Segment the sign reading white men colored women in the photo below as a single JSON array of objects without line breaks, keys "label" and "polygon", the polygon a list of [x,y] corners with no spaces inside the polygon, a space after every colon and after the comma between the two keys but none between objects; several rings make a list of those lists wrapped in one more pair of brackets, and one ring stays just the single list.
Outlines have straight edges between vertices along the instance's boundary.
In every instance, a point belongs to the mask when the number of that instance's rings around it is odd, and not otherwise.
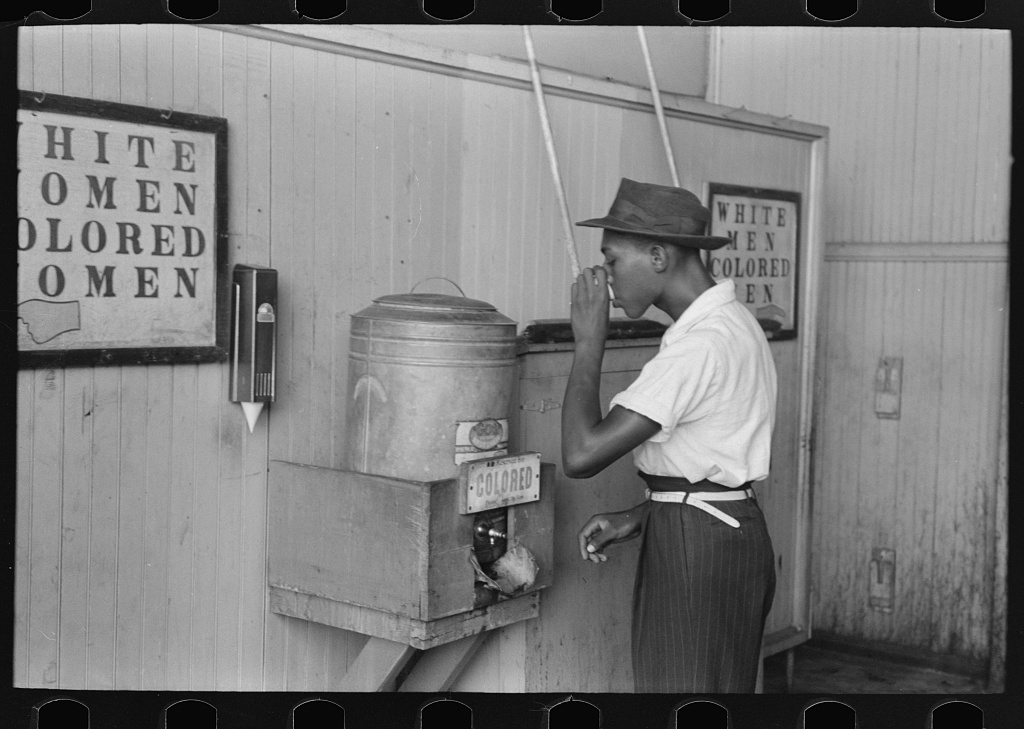
[{"label": "sign reading white men colored women", "polygon": [[793,338],[796,334],[800,193],[749,188],[712,183],[709,187],[709,206],[712,216],[710,235],[731,238],[730,244],[708,253],[707,262],[711,275],[716,279],[734,279],[737,299],[754,314],[768,338],[774,340]]},{"label": "sign reading white men colored women", "polygon": [[[82,350],[105,353],[90,363],[122,361],[171,361],[207,359],[226,343],[223,317],[218,316],[218,296],[223,280],[218,165],[224,120],[185,115],[63,97],[23,94],[18,116],[18,346],[22,353]],[[132,357],[113,357],[131,351]]]}]

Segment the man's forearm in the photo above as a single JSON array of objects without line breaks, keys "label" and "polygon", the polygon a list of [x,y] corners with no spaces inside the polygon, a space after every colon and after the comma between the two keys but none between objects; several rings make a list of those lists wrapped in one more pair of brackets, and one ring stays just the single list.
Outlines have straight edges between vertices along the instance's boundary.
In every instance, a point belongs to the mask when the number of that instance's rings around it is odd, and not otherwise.
[{"label": "man's forearm", "polygon": [[578,343],[574,355],[573,363],[566,387],[562,410],[562,439],[563,462],[570,465],[577,456],[585,451],[587,437],[593,428],[601,422],[602,416],[600,405],[600,387],[601,367],[604,351],[604,341]]}]

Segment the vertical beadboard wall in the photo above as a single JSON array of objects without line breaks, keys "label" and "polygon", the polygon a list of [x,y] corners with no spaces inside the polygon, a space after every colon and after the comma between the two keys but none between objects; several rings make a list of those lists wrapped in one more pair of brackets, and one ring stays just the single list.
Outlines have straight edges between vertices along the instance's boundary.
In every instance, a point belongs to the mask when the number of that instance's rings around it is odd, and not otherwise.
[{"label": "vertical beadboard wall", "polygon": [[[24,27],[18,39],[20,88],[223,117],[229,124],[229,261],[273,266],[280,271],[278,397],[249,434],[240,407],[227,401],[228,369],[224,364],[27,369],[18,378],[15,685],[42,688],[157,690],[328,690],[338,685],[366,637],[269,613],[266,594],[266,478],[268,458],[339,468],[344,431],[349,317],[379,295],[407,291],[424,279],[439,275],[458,282],[468,296],[490,301],[518,321],[566,315],[570,280],[551,183],[530,91],[434,71],[395,65],[386,54],[325,52],[271,37],[187,25]],[[560,155],[592,161],[566,174],[573,212],[587,218],[606,207],[623,172],[618,160],[623,112],[596,103],[557,109]],[[654,159],[660,146],[651,123],[637,146]],[[444,282],[428,281],[425,290],[453,292]],[[592,238],[585,264],[600,260]],[[576,140],[577,121],[591,132]],[[483,179],[480,164],[496,165]]]},{"label": "vertical beadboard wall", "polygon": [[[930,29],[728,29],[720,29],[713,40],[719,76],[709,85],[719,103],[826,125],[830,130],[825,222],[827,249],[818,358],[819,373],[813,483],[815,628],[849,638],[881,641],[997,663],[1003,647],[989,642],[1000,631],[1006,605],[992,597],[1005,591],[996,544],[1004,545],[1005,480],[998,467],[1006,328],[1010,138],[1009,33],[999,31]],[[875,417],[874,377],[881,356],[903,356],[902,418],[886,420]],[[896,549],[895,599],[892,613],[869,608],[869,566],[874,548]]]},{"label": "vertical beadboard wall", "polygon": [[[261,689],[266,617],[264,579],[266,424],[250,436],[236,406],[226,400],[228,368],[207,364],[21,370],[18,382],[18,431],[15,685],[93,689]],[[269,44],[180,26],[26,27],[19,36],[19,84],[21,88],[230,118],[231,260],[269,264],[269,147],[266,141]]]},{"label": "vertical beadboard wall", "polygon": [[[249,434],[240,408],[226,399],[228,368],[220,364],[23,370],[19,374],[15,685],[51,688],[174,690],[332,690],[366,641],[364,636],[269,613],[266,594],[266,478],[268,458],[340,468],[345,419],[349,317],[379,295],[407,291],[428,277],[445,276],[521,323],[566,315],[571,277],[534,99],[521,71],[503,61],[478,59],[438,72],[449,53],[434,51],[409,64],[394,62],[402,47],[355,48],[370,30],[323,28],[320,37],[345,33],[353,45],[322,49],[268,28],[125,26],[24,27],[20,37],[20,88],[227,117],[230,261],[274,266],[279,272],[278,398]],[[570,209],[576,219],[604,214],[622,175],[664,183],[670,180],[648,94],[616,86],[607,98],[584,93],[605,83],[574,78],[570,92],[547,99]],[[769,122],[759,129],[701,121],[697,115],[669,123],[684,186],[699,191],[707,180],[809,191],[809,145],[823,130]],[[797,346],[778,343],[784,411],[792,414],[779,436],[795,448],[799,391]],[[597,231],[578,230],[577,241],[584,266],[599,262]],[[792,514],[794,495],[766,494],[765,509]],[[514,630],[495,642],[523,661]],[[516,690],[510,671],[479,688]],[[427,281],[427,290],[452,292],[444,282]],[[794,617],[779,610],[780,626]]]}]

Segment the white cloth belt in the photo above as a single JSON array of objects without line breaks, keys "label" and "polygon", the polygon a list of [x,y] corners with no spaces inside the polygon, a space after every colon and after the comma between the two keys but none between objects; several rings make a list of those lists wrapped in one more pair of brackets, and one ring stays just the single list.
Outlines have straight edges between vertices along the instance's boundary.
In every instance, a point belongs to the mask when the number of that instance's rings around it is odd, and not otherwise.
[{"label": "white cloth belt", "polygon": [[723,501],[744,500],[748,498],[755,498],[753,490],[748,488],[741,490],[716,492],[654,491],[647,489],[647,498],[653,501],[682,503],[694,506],[717,518],[736,529],[741,525],[737,520],[706,502],[711,501]]}]

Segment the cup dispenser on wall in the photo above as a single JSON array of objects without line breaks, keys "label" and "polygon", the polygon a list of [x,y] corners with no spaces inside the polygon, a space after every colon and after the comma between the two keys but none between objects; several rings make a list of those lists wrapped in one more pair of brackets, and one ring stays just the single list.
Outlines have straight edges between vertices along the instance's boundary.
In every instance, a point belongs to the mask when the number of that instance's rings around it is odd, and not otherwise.
[{"label": "cup dispenser on wall", "polygon": [[553,564],[553,495],[547,492],[555,466],[541,463],[539,454],[510,452],[510,411],[516,375],[516,324],[483,301],[437,294],[400,294],[381,297],[351,318],[344,468],[339,470],[281,461],[271,461],[269,571],[272,610],[425,649],[539,614],[539,591],[550,583]]},{"label": "cup dispenser on wall", "polygon": [[277,270],[271,268],[237,263],[233,269],[232,280],[231,361],[229,387],[229,399],[242,405],[250,433],[253,429],[264,404],[274,402],[276,385]]}]

